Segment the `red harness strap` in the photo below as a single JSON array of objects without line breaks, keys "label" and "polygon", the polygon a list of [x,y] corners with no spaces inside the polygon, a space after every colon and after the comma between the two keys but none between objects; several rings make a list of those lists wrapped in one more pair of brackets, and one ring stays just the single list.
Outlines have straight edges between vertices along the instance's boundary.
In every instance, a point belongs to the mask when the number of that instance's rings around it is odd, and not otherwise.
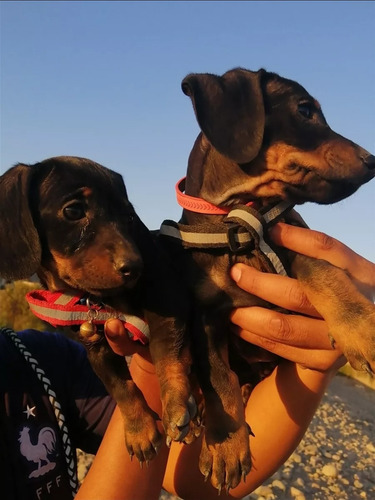
[{"label": "red harness strap", "polygon": [[111,309],[84,300],[86,294],[77,292],[73,293],[61,292],[51,292],[47,290],[34,290],[26,294],[26,299],[34,315],[56,327],[59,326],[67,326],[80,325],[88,321],[91,321],[96,324],[103,324],[108,320],[112,318],[116,318],[122,321],[131,339],[146,344],[149,342],[150,333],[148,325],[143,319],[136,316],[119,313]]}]

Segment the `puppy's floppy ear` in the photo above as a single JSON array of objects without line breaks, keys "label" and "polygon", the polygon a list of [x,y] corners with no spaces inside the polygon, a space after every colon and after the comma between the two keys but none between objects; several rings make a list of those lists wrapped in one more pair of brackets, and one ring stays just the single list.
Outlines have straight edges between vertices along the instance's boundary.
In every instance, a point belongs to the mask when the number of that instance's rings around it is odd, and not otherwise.
[{"label": "puppy's floppy ear", "polygon": [[39,237],[33,221],[29,205],[29,192],[32,173],[32,167],[19,164],[11,168],[0,177],[0,277],[10,280],[22,279],[27,278],[36,272],[41,260],[41,249]]},{"label": "puppy's floppy ear", "polygon": [[226,72],[222,77],[210,74],[189,74],[182,82],[182,91],[192,99],[197,120],[202,131],[211,143],[219,152],[240,164],[249,162],[256,157],[262,144],[265,120],[263,97],[260,81],[261,75],[264,71],[254,72],[242,69],[236,69]]}]

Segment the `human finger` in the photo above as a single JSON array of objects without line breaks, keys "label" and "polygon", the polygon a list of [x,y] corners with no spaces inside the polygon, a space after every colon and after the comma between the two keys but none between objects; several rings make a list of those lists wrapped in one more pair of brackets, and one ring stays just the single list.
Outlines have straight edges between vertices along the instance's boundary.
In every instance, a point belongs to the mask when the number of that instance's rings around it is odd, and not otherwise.
[{"label": "human finger", "polygon": [[375,264],[369,261],[352,250],[344,244],[336,239],[324,233],[283,223],[277,223],[270,231],[270,235],[275,243],[282,246],[311,257],[324,260],[334,265],[347,271],[360,282],[375,287]]},{"label": "human finger", "polygon": [[250,329],[252,333],[264,338],[269,345],[280,344],[311,350],[312,349],[331,350],[332,346],[329,337],[328,327],[323,320],[299,315],[289,314],[285,314],[272,310],[261,307],[252,307],[238,308],[232,311],[230,319],[236,325],[240,327],[235,333],[246,340],[246,332]]},{"label": "human finger", "polygon": [[336,349],[312,349],[276,342],[265,337],[246,330],[242,330],[238,333],[242,338],[254,345],[258,346],[272,353],[306,368],[321,371],[325,371],[333,369],[337,370],[337,369],[345,364],[346,360],[340,351]]},{"label": "human finger", "polygon": [[104,330],[107,340],[109,344],[112,349],[116,354],[124,356],[128,356],[132,355],[136,353],[140,354],[145,357],[149,356],[148,355],[148,348],[138,342],[131,340],[121,321],[114,318],[115,319],[110,319],[105,323]]},{"label": "human finger", "polygon": [[288,277],[270,273],[264,273],[243,264],[235,264],[231,269],[231,277],[242,289],[268,302],[292,311],[311,316],[318,317],[319,315],[315,308],[311,304],[302,289],[297,280]]}]

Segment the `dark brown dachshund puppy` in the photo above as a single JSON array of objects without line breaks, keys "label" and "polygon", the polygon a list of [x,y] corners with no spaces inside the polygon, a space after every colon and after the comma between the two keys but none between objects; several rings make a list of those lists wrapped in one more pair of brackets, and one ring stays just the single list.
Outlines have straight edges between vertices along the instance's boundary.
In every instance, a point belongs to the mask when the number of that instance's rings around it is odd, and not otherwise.
[{"label": "dark brown dachshund puppy", "polygon": [[[150,349],[160,382],[163,406],[163,420],[168,440],[192,441],[196,430],[191,422],[196,410],[194,401],[191,397],[187,375],[190,369],[190,357],[185,330],[188,312],[188,301],[184,290],[171,272],[168,261],[136,214],[128,198],[122,176],[89,160],[75,157],[55,157],[30,166],[20,164],[8,170],[0,179],[0,276],[10,280],[27,278],[36,272],[45,287],[50,290],[84,291],[92,304],[102,303],[114,309],[113,317],[118,313],[145,318],[150,328]],[[157,415],[148,407],[142,394],[132,380],[124,358],[115,354],[108,345],[102,332],[90,331],[90,324],[87,332],[81,331],[80,338],[86,346],[91,364],[120,408],[124,419],[126,445],[131,455],[135,455],[140,462],[152,460],[160,444],[161,437],[155,422]]]},{"label": "dark brown dachshund puppy", "polygon": [[[192,342],[197,373],[205,398],[205,432],[200,461],[201,472],[220,490],[224,486],[233,489],[250,470],[249,431],[245,421],[243,405],[237,375],[230,368],[228,361],[229,312],[234,307],[261,304],[258,299],[240,290],[230,279],[229,268],[236,262],[243,262],[262,270],[275,272],[275,268],[286,269],[300,280],[309,299],[328,323],[333,342],[337,342],[354,368],[375,371],[375,317],[373,304],[359,293],[345,272],[326,263],[290,253],[282,266],[270,265],[272,254],[266,232],[268,222],[277,220],[268,209],[274,206],[291,206],[309,201],[325,204],[336,202],[352,194],[375,175],[375,158],[362,148],[331,130],[324,117],[317,101],[299,84],[264,70],[254,72],[239,68],[219,76],[208,74],[190,74],[182,81],[182,90],[191,98],[201,131],[190,154],[184,194],[178,196],[184,209],[180,225],[166,220],[160,229],[165,242],[180,259],[180,268],[186,271],[186,278],[195,294],[203,322]],[[205,236],[213,248],[205,248]],[[283,218],[290,222],[292,217],[288,214]],[[251,207],[244,206],[250,202],[256,203]],[[235,207],[240,209],[227,214]]]}]

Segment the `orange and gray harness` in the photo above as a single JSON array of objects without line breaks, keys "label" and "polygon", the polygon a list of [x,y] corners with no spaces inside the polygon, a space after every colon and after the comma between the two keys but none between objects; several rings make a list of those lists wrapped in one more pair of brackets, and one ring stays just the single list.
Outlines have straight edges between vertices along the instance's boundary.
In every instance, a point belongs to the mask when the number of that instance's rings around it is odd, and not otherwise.
[{"label": "orange and gray harness", "polygon": [[224,220],[215,224],[205,223],[197,225],[184,225],[167,219],[162,223],[159,234],[172,239],[186,249],[192,248],[201,249],[226,249],[234,255],[251,252],[255,247],[261,252],[273,271],[282,275],[287,274],[283,264],[278,256],[264,237],[267,233],[268,228],[283,216],[293,206],[287,202],[281,202],[263,212],[255,210],[251,203],[244,205],[237,205],[231,208],[224,208],[218,207],[202,199],[189,196],[184,193],[185,177],[176,184],[177,201],[181,207],[191,211],[208,215],[226,215]]}]

